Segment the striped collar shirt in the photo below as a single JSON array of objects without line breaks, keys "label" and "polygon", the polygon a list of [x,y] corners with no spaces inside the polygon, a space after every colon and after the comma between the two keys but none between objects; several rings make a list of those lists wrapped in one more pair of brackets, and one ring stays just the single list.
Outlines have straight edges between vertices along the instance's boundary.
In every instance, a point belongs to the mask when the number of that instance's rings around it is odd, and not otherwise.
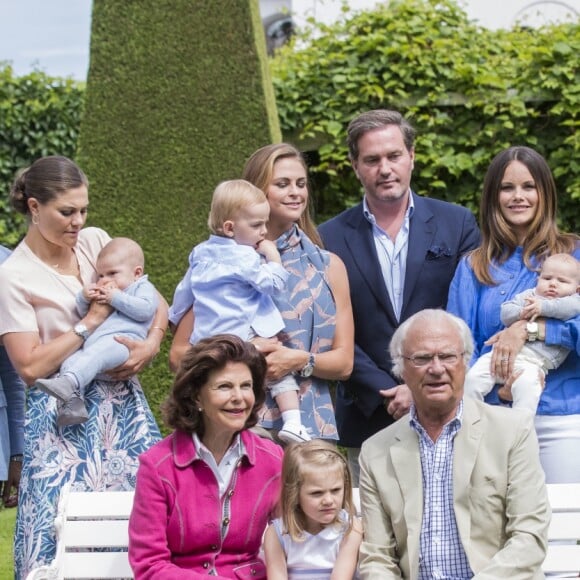
[{"label": "striped collar shirt", "polygon": [[433,442],[418,420],[414,405],[411,410],[410,426],[419,434],[420,455],[422,468],[422,481],[424,494],[423,516],[420,541],[419,573],[418,580],[464,580],[471,579],[473,575],[459,535],[454,511],[453,484],[453,459],[454,437],[462,426],[463,401],[461,401],[455,417],[445,425],[437,441]]},{"label": "striped collar shirt", "polygon": [[365,196],[363,200],[363,212],[366,219],[371,223],[376,252],[386,288],[397,319],[400,320],[402,310],[408,248],[410,221],[414,211],[413,195],[410,193],[408,207],[401,227],[394,241],[389,236],[381,227],[377,225],[375,217],[371,212]]}]

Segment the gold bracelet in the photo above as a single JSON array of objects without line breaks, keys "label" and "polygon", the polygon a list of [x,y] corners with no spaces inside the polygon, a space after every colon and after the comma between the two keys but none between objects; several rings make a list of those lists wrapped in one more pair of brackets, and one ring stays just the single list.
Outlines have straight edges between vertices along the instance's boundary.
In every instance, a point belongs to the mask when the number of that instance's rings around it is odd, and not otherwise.
[{"label": "gold bracelet", "polygon": [[158,326],[152,326],[150,330],[156,329],[160,330],[163,334],[164,336],[165,334],[167,329],[162,328],[164,327]]}]

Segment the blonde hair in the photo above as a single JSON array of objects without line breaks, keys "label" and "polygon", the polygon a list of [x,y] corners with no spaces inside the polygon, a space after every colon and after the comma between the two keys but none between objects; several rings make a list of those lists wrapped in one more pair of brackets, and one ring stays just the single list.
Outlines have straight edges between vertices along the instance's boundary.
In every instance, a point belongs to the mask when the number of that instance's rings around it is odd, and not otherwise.
[{"label": "blonde hair", "polygon": [[217,186],[213,193],[208,220],[208,226],[211,232],[216,235],[223,235],[223,223],[229,220],[234,220],[239,212],[249,206],[267,202],[266,194],[257,187],[245,180],[241,179],[225,181]]},{"label": "blonde hair", "polygon": [[502,213],[499,200],[501,185],[507,168],[514,160],[522,163],[528,170],[533,178],[538,195],[538,205],[536,213],[528,227],[523,244],[523,260],[528,269],[533,270],[532,257],[536,258],[541,263],[549,254],[560,253],[571,253],[578,244],[579,236],[560,232],[556,222],[557,206],[557,192],[554,179],[546,160],[536,151],[528,147],[514,146],[502,151],[495,156],[490,165],[485,176],[480,204],[480,213],[481,245],[471,253],[470,258],[474,274],[480,283],[490,286],[497,285],[491,273],[494,262],[500,265],[504,263],[519,244],[516,234]]},{"label": "blonde hair", "polygon": [[[350,531],[355,512],[352,496],[352,481],[350,471],[346,459],[336,446],[323,440],[312,440],[307,442],[294,444],[287,448],[284,456],[282,470],[282,485],[281,506],[283,526],[285,531],[289,534],[294,541],[300,541],[304,539],[304,532],[306,528],[306,518],[300,506],[300,491],[307,474],[319,468],[325,468],[336,467],[340,469],[344,484],[344,496],[341,508],[346,510],[349,516],[348,527],[346,532]],[[340,522],[337,517],[333,524]]]},{"label": "blonde hair", "polygon": [[[305,161],[300,151],[290,144],[283,143],[264,146],[253,153],[253,154],[247,161],[243,170],[242,177],[250,182],[266,193],[271,183],[275,164],[282,159],[296,159],[303,167],[308,177],[308,169]],[[310,195],[308,195],[307,204],[305,210],[300,217],[297,223],[299,227],[308,237],[311,241],[320,247],[324,246],[310,214]]]},{"label": "blonde hair", "polygon": [[123,237],[117,237],[110,240],[99,252],[98,259],[103,259],[113,254],[118,262],[128,263],[132,267],[139,267],[144,268],[145,259],[143,250],[137,242],[129,238]]}]

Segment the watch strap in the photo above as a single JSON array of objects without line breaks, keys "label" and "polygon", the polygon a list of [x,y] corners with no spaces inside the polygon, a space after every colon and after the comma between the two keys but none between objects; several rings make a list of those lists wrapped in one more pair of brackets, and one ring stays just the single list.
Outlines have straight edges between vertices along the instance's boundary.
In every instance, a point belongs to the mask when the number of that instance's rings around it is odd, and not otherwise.
[{"label": "watch strap", "polygon": [[312,375],[314,368],[315,362],[315,358],[313,353],[309,353],[309,358],[305,366],[299,371],[299,375],[303,377],[309,377]]},{"label": "watch strap", "polygon": [[75,325],[74,324],[73,331],[74,333],[85,341],[87,340],[89,336],[89,332],[87,328],[84,324],[80,323],[79,323]]}]

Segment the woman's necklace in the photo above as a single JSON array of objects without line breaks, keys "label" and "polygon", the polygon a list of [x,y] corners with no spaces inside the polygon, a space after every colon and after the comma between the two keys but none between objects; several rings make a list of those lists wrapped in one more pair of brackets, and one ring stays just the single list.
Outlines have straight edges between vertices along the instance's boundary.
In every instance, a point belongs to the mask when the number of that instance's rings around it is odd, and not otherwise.
[{"label": "woman's necklace", "polygon": [[80,274],[80,270],[78,261],[74,252],[71,252],[71,257],[68,266],[61,266],[60,263],[52,264],[51,263],[51,267],[61,274],[78,276]]}]

